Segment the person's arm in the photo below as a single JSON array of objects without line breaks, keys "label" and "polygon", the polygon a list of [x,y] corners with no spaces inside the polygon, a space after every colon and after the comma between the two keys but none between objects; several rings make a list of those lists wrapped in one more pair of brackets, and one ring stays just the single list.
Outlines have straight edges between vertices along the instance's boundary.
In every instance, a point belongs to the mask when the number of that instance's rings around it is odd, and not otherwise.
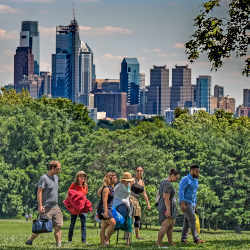
[{"label": "person's arm", "polygon": [[184,193],[186,188],[187,188],[188,184],[188,180],[187,178],[183,178],[180,183],[179,188],[179,201],[181,208],[182,211],[185,211],[186,207],[186,203],[185,203],[186,201],[184,197]]},{"label": "person's arm", "polygon": [[101,197],[101,193],[102,193],[103,186],[99,188],[97,192],[98,197]]},{"label": "person's arm", "polygon": [[45,211],[45,209],[42,205],[42,195],[43,189],[42,188],[38,188],[37,192],[37,196],[38,208],[39,213],[44,213]]},{"label": "person's arm", "polygon": [[143,195],[147,205],[147,207],[150,211],[151,207],[148,197],[145,186],[144,184],[144,190]]},{"label": "person's arm", "polygon": [[171,208],[170,197],[170,193],[163,193],[163,197],[166,209],[165,214],[166,217],[171,217]]},{"label": "person's arm", "polygon": [[106,186],[103,190],[102,198],[103,200],[104,216],[103,214],[104,218],[109,218],[108,213],[108,202],[109,188],[107,187]]},{"label": "person's arm", "polygon": [[45,211],[45,209],[42,204],[43,204],[42,195],[43,189],[45,189],[46,185],[46,181],[44,177],[45,176],[41,176],[41,177],[38,183],[37,195],[38,209],[39,213],[44,213]]}]

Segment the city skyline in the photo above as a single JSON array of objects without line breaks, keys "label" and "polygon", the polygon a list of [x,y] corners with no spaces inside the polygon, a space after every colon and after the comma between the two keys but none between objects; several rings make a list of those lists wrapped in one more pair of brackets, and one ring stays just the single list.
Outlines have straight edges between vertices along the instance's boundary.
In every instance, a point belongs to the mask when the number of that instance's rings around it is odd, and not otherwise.
[{"label": "city skyline", "polygon": [[[132,9],[130,0],[125,1],[103,0],[75,0],[76,18],[80,27],[81,40],[89,44],[95,53],[96,74],[98,78],[108,78],[119,79],[120,65],[123,57],[137,57],[141,67],[140,73],[146,73],[146,83],[149,84],[150,79],[149,75],[152,65],[166,65],[171,70],[176,65],[186,65],[187,57],[184,52],[183,43],[189,39],[193,30],[193,18],[198,14],[202,1],[190,0],[188,5],[184,0],[175,1],[165,0],[144,1],[140,0],[133,1]],[[40,71],[51,71],[51,55],[55,50],[56,26],[64,23],[72,19],[71,2],[63,0],[33,0],[25,1],[9,0],[0,0],[0,42],[2,49],[0,53],[0,84],[13,83],[13,57],[19,42],[20,23],[25,20],[39,21],[41,56],[40,65]],[[241,76],[241,68],[240,61],[235,59],[229,59],[224,68],[218,72],[210,72],[210,68],[206,58],[202,57],[197,63],[188,65],[192,70],[192,84],[196,84],[196,78],[200,75],[212,75],[212,88],[215,84],[224,86],[226,95],[228,94],[235,98],[238,105],[243,103],[243,89],[250,86],[249,79]],[[60,15],[56,16],[54,14],[60,3]],[[170,85],[172,83],[170,74]],[[152,14],[152,7],[155,8]]]}]

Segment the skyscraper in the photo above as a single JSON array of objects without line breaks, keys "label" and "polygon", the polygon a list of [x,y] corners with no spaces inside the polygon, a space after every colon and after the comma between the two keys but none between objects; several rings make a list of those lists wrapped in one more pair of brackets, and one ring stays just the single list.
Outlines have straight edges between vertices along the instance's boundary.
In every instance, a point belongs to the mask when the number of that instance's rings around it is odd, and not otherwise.
[{"label": "skyscraper", "polygon": [[244,89],[243,92],[243,106],[246,107],[250,107],[250,89]]},{"label": "skyscraper", "polygon": [[[80,60],[79,64],[80,70],[79,69],[80,74],[79,87],[79,95],[82,96],[87,96],[94,88],[94,77],[95,73],[94,73],[93,54],[92,50],[90,48],[87,43],[81,42],[80,55]],[[84,104],[88,106],[88,103],[82,103]],[[87,98],[82,98],[87,100],[89,99]]]},{"label": "skyscraper", "polygon": [[145,73],[140,73],[140,85],[139,83],[140,89],[144,89],[146,87],[145,82]]},{"label": "skyscraper", "polygon": [[178,66],[176,65],[172,70],[172,78],[171,99],[171,109],[173,110],[178,107],[182,107],[180,108],[187,107],[192,107],[194,102],[193,97],[194,96],[191,81],[191,70],[192,69],[188,68],[188,65],[184,66]]},{"label": "skyscraper", "polygon": [[170,98],[169,77],[169,69],[167,69],[165,64],[165,66],[153,66],[153,69],[150,70],[150,86],[147,95],[147,113],[150,114],[156,114],[160,115],[163,114],[166,109],[170,107]]},{"label": "skyscraper", "polygon": [[121,64],[120,81],[120,88],[121,92],[126,92],[127,94],[127,101],[130,105],[139,104],[140,102],[140,90],[139,92],[140,86],[140,67],[137,58],[124,58]]},{"label": "skyscraper", "polygon": [[211,88],[211,76],[204,75],[197,77],[196,94],[196,106],[199,108],[206,108],[206,110],[209,114],[210,112],[210,106]]},{"label": "skyscraper", "polygon": [[27,77],[34,74],[34,57],[29,47],[17,47],[15,56],[14,57],[14,87],[18,92],[20,88],[19,87],[20,82],[24,79],[25,75]]},{"label": "skyscraper", "polygon": [[224,87],[217,85],[215,85],[214,88],[214,96],[218,98],[223,97],[224,97]]},{"label": "skyscraper", "polygon": [[34,74],[35,74],[39,75],[40,71],[40,39],[39,35],[38,22],[36,21],[23,21],[21,26],[20,39],[20,47],[27,47],[31,49],[31,53],[33,54],[34,58]]},{"label": "skyscraper", "polygon": [[79,72],[80,68],[79,66],[80,60],[79,61],[80,49],[80,45],[79,28],[77,22],[74,17],[69,26],[57,26],[56,31],[56,54],[52,54],[52,97],[63,97],[71,99],[74,102],[78,102],[79,96],[79,90],[80,82],[79,80],[80,76]]},{"label": "skyscraper", "polygon": [[49,72],[40,72],[41,79],[42,83],[41,81],[41,87],[40,96],[51,96],[51,73]]}]

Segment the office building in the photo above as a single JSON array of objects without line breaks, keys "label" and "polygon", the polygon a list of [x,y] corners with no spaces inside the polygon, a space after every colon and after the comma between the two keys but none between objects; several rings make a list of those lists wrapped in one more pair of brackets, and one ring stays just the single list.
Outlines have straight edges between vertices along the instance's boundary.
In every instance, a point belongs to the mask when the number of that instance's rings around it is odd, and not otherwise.
[{"label": "office building", "polygon": [[140,87],[140,67],[137,58],[124,58],[121,64],[120,81],[120,88],[121,92],[126,92],[127,94],[127,100],[128,104],[132,105],[141,103],[140,102],[140,95],[139,91]]},{"label": "office building", "polygon": [[229,96],[225,96],[225,97],[218,98],[218,109],[222,109],[226,111],[226,112],[235,113],[235,99]]},{"label": "office building", "polygon": [[20,46],[18,47],[23,47],[30,48],[32,53],[34,57],[34,74],[39,75],[40,71],[40,40],[39,33],[38,22],[36,21],[23,21],[21,26],[20,39]]},{"label": "office building", "polygon": [[39,95],[44,96],[51,97],[51,84],[52,76],[50,72],[40,72],[41,82],[42,80],[41,85],[41,94]]},{"label": "office building", "polygon": [[210,109],[211,85],[211,76],[204,75],[197,77],[196,92],[196,106],[199,108],[205,108],[208,113],[210,113]]},{"label": "office building", "polygon": [[218,98],[223,97],[224,97],[224,87],[217,85],[215,85],[214,88],[214,96]]},{"label": "office building", "polygon": [[94,98],[94,107],[98,109],[96,110],[99,112],[106,112],[106,116],[110,118],[117,119],[122,118],[126,118],[127,113],[126,109],[127,105],[126,104],[127,96],[125,92],[116,92],[118,93],[112,92],[98,92],[100,93],[95,93]]},{"label": "office building", "polygon": [[19,89],[19,84],[24,78],[34,74],[34,57],[30,48],[28,47],[19,47],[16,49],[16,53],[14,57],[14,87],[16,90]]},{"label": "office building", "polygon": [[210,99],[210,113],[213,114],[218,108],[218,98],[214,96],[211,96]]},{"label": "office building", "polygon": [[62,97],[71,99],[74,103],[79,101],[80,74],[80,66],[79,68],[80,60],[80,47],[81,43],[79,35],[79,27],[77,22],[75,17],[68,26],[56,26],[56,54],[52,54],[52,97]]},{"label": "office building", "polygon": [[37,75],[28,75],[30,76],[26,76],[20,81],[16,90],[17,92],[21,92],[23,90],[27,90],[32,98],[40,98],[42,93],[41,91],[42,81],[41,77]]},{"label": "office building", "polygon": [[241,106],[238,107],[236,111],[237,118],[238,117],[249,117],[250,119],[250,107],[246,107],[241,105]]},{"label": "office building", "polygon": [[169,77],[169,69],[164,66],[153,66],[153,69],[150,70],[150,85],[148,89],[147,98],[147,107],[146,112],[149,114],[156,114],[160,115],[163,114],[166,109],[170,107],[170,98]]},{"label": "office building", "polygon": [[171,103],[170,105],[172,110],[173,110],[178,107],[182,108],[186,108],[191,107],[194,105],[194,99],[193,88],[191,82],[191,70],[192,69],[188,68],[188,65],[184,66],[178,66],[176,65],[172,70],[172,78],[171,99]]},{"label": "office building", "polygon": [[[88,95],[94,88],[94,74],[96,73],[93,73],[94,69],[93,58],[93,53],[87,43],[81,42],[80,55],[80,65],[79,63],[80,69],[80,80],[79,91],[79,95]],[[86,106],[86,103],[82,103],[85,104]]]},{"label": "office building", "polygon": [[243,92],[243,106],[246,107],[250,107],[250,89],[244,89]]},{"label": "office building", "polygon": [[144,89],[146,87],[145,74],[146,73],[141,73],[139,74],[140,76],[140,82],[139,83],[140,89]]}]

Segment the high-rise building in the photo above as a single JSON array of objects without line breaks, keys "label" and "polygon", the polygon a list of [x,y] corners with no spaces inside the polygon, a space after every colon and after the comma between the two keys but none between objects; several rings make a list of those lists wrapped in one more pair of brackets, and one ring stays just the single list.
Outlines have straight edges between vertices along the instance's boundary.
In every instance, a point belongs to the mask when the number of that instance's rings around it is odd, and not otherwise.
[{"label": "high-rise building", "polygon": [[150,86],[147,95],[147,107],[146,112],[149,114],[159,114],[157,115],[163,114],[166,109],[170,107],[170,98],[169,77],[169,69],[164,66],[153,66],[153,69],[150,70]]},{"label": "high-rise building", "polygon": [[52,97],[63,97],[71,99],[74,102],[78,102],[79,99],[80,73],[79,74],[80,68],[79,66],[80,62],[79,58],[80,52],[80,45],[79,28],[77,22],[74,17],[69,26],[57,26],[56,31],[56,54],[52,54]]},{"label": "high-rise building", "polygon": [[137,58],[124,58],[121,64],[120,81],[120,88],[121,92],[126,92],[127,94],[127,101],[130,105],[139,104],[140,102],[140,90],[139,92],[140,86],[140,67]]},{"label": "high-rise building", "polygon": [[218,100],[218,109],[222,109],[226,111],[227,112],[229,112],[234,113],[235,111],[235,99],[229,96],[224,96],[226,97],[220,97]]},{"label": "high-rise building", "polygon": [[94,107],[98,109],[96,110],[99,112],[106,112],[106,116],[110,118],[118,119],[121,118],[126,118],[127,112],[126,110],[127,106],[127,96],[125,92],[98,92],[100,93],[95,93],[94,98]]},{"label": "high-rise building", "polygon": [[182,108],[184,107],[189,108],[187,107],[192,107],[194,103],[193,94],[193,88],[191,82],[191,70],[192,69],[188,68],[188,65],[184,66],[178,66],[176,65],[172,70],[172,78],[171,99],[171,109],[173,110],[178,107]]},{"label": "high-rise building", "polygon": [[39,75],[40,71],[40,39],[39,35],[38,22],[36,21],[23,21],[21,26],[20,39],[20,47],[27,47],[31,49],[31,53],[33,54],[34,58],[34,74],[35,74]]},{"label": "high-rise building", "polygon": [[52,76],[50,72],[40,72],[41,82],[42,80],[41,85],[41,91],[40,96],[46,96],[50,97],[51,95],[51,82]]},{"label": "high-rise building", "polygon": [[218,98],[223,97],[224,97],[224,87],[217,85],[215,85],[214,88],[214,96]]},{"label": "high-rise building", "polygon": [[210,98],[210,113],[213,114],[216,110],[218,107],[218,97],[212,96]]},{"label": "high-rise building", "polygon": [[210,109],[211,85],[211,76],[204,75],[197,77],[196,94],[196,106],[199,108],[206,108],[206,110],[209,114],[210,113]]},{"label": "high-rise building", "polygon": [[145,83],[146,85],[145,78],[145,73],[141,73],[139,74],[140,76],[140,84],[139,82],[140,89],[144,89],[146,87]]},{"label": "high-rise building", "polygon": [[15,56],[14,57],[14,86],[16,90],[20,89],[19,86],[20,83],[24,78],[34,74],[34,57],[30,48],[28,47],[17,47]]},{"label": "high-rise building", "polygon": [[246,107],[250,107],[250,89],[244,89],[243,92],[243,106]]},{"label": "high-rise building", "polygon": [[[79,91],[79,95],[87,95],[94,89],[93,74],[94,69],[93,58],[93,53],[87,43],[81,42],[80,55],[80,65],[79,63],[80,69],[80,78]],[[88,104],[87,103],[83,103],[83,104],[88,106]]]},{"label": "high-rise building", "polygon": [[16,90],[18,92],[22,92],[20,91],[25,90],[29,91],[31,97],[33,98],[37,98],[41,97],[41,91],[42,81],[40,76],[31,74],[33,75],[26,76],[20,81]]}]

